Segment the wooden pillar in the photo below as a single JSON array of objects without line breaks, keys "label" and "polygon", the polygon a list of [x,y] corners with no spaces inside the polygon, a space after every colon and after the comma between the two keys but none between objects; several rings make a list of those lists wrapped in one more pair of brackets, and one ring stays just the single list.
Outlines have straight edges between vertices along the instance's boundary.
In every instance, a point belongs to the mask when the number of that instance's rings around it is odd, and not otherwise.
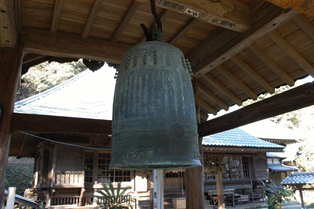
[{"label": "wooden pillar", "polygon": [[201,155],[200,159],[202,166],[193,168],[186,169],[185,173],[186,175],[186,208],[189,209],[204,209],[204,193],[203,164],[203,159],[202,142],[202,138],[199,138],[199,145],[200,155]]},{"label": "wooden pillar", "polygon": [[299,189],[301,203],[302,209],[305,209],[304,199],[303,198],[302,185],[300,186],[298,186],[298,191]]},{"label": "wooden pillar", "polygon": [[154,185],[153,192],[154,190],[153,197],[153,201],[154,203],[153,208],[156,209],[164,209],[164,185],[163,170],[161,169],[157,169],[159,170],[154,170]]},{"label": "wooden pillar", "polygon": [[0,51],[0,106],[1,110],[0,119],[0,205],[3,205],[4,186],[4,182],[6,171],[8,157],[10,145],[10,140],[11,136],[10,131],[11,116],[13,112],[14,105],[17,86],[20,75],[20,71],[23,57],[23,46],[19,46],[14,49],[8,49]]},{"label": "wooden pillar", "polygon": [[218,209],[224,209],[225,207],[224,199],[223,186],[223,182],[222,175],[221,173],[217,173],[216,176],[216,183],[217,195],[218,205]]}]

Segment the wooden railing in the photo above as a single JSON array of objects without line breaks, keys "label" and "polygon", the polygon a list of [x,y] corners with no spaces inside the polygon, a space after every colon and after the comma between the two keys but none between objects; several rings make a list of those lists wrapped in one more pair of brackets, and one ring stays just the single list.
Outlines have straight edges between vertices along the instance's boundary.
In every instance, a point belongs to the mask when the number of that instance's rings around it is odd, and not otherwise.
[{"label": "wooden railing", "polygon": [[54,195],[52,201],[52,205],[63,205],[72,204],[76,204],[78,205],[80,200],[80,196],[79,195],[77,196],[61,195]]}]

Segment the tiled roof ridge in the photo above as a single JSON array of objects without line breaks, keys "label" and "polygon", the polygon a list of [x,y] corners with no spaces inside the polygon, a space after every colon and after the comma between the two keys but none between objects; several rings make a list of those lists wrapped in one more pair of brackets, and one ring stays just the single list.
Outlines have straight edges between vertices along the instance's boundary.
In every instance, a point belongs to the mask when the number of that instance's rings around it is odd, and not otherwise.
[{"label": "tiled roof ridge", "polygon": [[314,172],[294,172],[289,175],[291,175],[295,176],[308,175],[314,175]]},{"label": "tiled roof ridge", "polygon": [[91,73],[91,71],[87,69],[82,72],[76,75],[70,79],[62,83],[57,85],[54,87],[43,92],[32,96],[22,100],[15,103],[15,108],[18,108],[19,106],[23,106],[27,104],[32,102],[50,95],[51,94],[61,89],[66,87],[80,79],[81,79],[87,74]]}]

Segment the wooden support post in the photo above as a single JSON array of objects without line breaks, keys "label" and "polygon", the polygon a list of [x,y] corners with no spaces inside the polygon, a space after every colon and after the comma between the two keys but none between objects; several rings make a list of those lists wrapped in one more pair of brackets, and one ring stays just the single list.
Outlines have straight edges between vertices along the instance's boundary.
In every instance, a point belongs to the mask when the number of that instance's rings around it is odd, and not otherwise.
[{"label": "wooden support post", "polygon": [[199,138],[199,147],[201,158],[200,158],[202,166],[193,168],[189,168],[185,170],[186,178],[186,208],[189,209],[204,209],[204,189],[203,168],[203,159],[202,142],[202,138]]},{"label": "wooden support post", "polygon": [[159,170],[154,170],[154,190],[153,188],[154,193],[153,194],[154,204],[153,208],[156,209],[164,209],[164,185],[163,170],[161,169],[157,169]]},{"label": "wooden support post", "polygon": [[302,209],[305,209],[304,199],[303,198],[302,185],[297,187],[299,188],[298,189],[300,194],[300,198]]},{"label": "wooden support post", "polygon": [[23,57],[23,46],[19,46],[14,49],[8,49],[0,51],[0,106],[1,110],[0,125],[0,205],[3,205],[4,186],[4,182],[6,171],[8,156],[10,145],[10,137],[11,139],[10,128],[11,116],[13,112],[14,105],[18,79],[20,75],[20,71]]},{"label": "wooden support post", "polygon": [[216,176],[216,183],[217,195],[218,205],[218,209],[224,209],[225,207],[224,199],[223,186],[223,182],[222,175],[221,173],[217,173]]}]

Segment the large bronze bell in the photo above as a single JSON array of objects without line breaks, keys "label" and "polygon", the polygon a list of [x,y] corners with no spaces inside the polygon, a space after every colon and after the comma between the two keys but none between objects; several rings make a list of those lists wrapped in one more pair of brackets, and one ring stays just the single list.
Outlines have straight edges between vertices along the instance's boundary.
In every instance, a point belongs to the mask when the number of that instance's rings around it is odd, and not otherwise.
[{"label": "large bronze bell", "polygon": [[163,169],[184,168],[200,166],[200,158],[196,117],[195,104],[192,85],[189,73],[190,67],[181,50],[169,44],[161,42],[161,23],[156,12],[154,0],[151,0],[152,12],[158,25],[158,29],[152,28],[150,35],[145,25],[141,24],[148,42],[137,44],[126,52],[123,57],[119,68],[115,91],[113,106],[112,131],[112,157],[109,168],[114,169]]},{"label": "large bronze bell", "polygon": [[191,81],[186,62],[183,53],[177,48],[169,44],[157,41],[151,41],[138,44],[127,51],[124,55],[120,66],[116,84],[113,107],[112,130],[112,156],[110,168],[115,169],[153,169],[182,168],[200,166],[200,156],[199,152],[197,127],[195,107],[193,91]]}]

